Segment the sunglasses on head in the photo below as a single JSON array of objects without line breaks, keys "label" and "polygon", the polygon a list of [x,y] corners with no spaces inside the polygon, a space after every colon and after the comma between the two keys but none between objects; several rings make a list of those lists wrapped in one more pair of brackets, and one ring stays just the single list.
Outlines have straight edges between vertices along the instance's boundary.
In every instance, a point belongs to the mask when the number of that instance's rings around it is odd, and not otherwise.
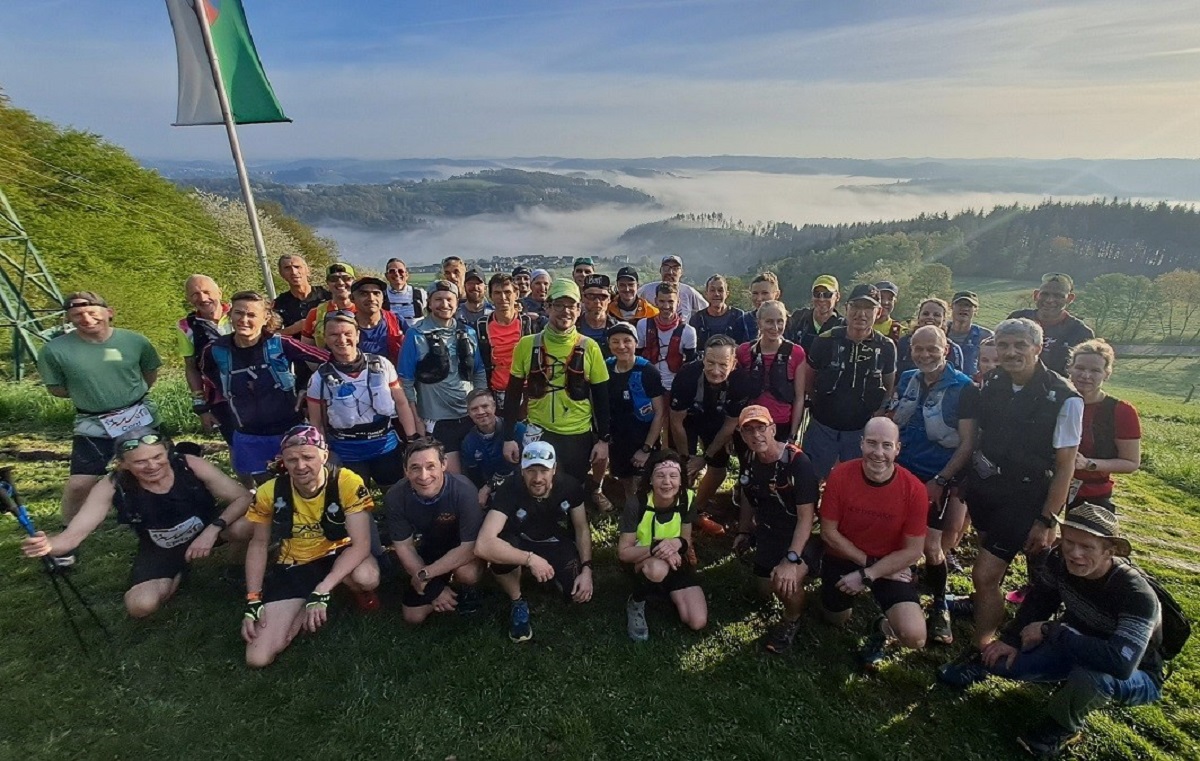
[{"label": "sunglasses on head", "polygon": [[149,445],[157,444],[163,441],[163,437],[155,433],[150,433],[136,439],[131,439],[123,442],[120,446],[120,453],[131,451],[144,444]]}]

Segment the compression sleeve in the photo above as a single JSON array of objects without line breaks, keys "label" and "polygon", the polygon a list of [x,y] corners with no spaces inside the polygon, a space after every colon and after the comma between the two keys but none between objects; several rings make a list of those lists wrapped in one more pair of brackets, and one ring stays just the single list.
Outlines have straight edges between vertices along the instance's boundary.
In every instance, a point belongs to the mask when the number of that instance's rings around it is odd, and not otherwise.
[{"label": "compression sleeve", "polygon": [[503,413],[504,426],[503,433],[504,441],[515,441],[515,430],[520,411],[520,407],[526,379],[515,375],[511,375],[505,393],[505,403]]},{"label": "compression sleeve", "polygon": [[597,435],[602,438],[610,434],[610,415],[609,398],[607,388],[609,381],[591,384],[591,394],[592,408],[595,420],[595,428]]}]

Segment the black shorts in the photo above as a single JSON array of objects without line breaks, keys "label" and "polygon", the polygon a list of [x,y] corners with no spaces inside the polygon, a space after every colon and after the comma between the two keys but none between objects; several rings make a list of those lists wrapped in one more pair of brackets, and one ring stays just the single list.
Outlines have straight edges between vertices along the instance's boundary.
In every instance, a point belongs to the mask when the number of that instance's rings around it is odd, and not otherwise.
[{"label": "black shorts", "polygon": [[103,476],[114,457],[113,439],[105,437],[90,437],[75,435],[72,439],[72,449],[71,453],[69,475]]},{"label": "black shorts", "polygon": [[693,567],[685,561],[678,569],[671,570],[659,585],[662,590],[669,594],[681,590],[699,586],[699,578]]},{"label": "black shorts", "polygon": [[967,481],[966,500],[973,525],[981,537],[980,547],[1009,564],[1022,549],[1037,517],[1041,512],[1050,483],[1043,479],[1026,481],[999,475],[986,479],[980,479],[972,475]]},{"label": "black shorts", "polygon": [[[574,542],[562,540],[554,541],[535,541],[521,535],[501,535],[503,539],[515,548],[523,552],[531,552],[545,559],[553,568],[554,576],[551,582],[559,586],[564,595],[570,599],[575,580],[580,571],[580,558]],[[511,572],[519,566],[513,565],[491,564],[490,569],[494,575],[504,575]]]},{"label": "black shorts", "polygon": [[540,439],[549,443],[555,448],[557,467],[557,472],[567,474],[586,485],[589,481],[591,469],[591,454],[594,444],[594,438],[591,432],[576,434],[559,434],[543,430]]},{"label": "black shorts", "polygon": [[439,420],[434,423],[432,436],[442,444],[446,453],[455,453],[460,450],[463,439],[474,425],[469,417],[454,419]]},{"label": "black shorts", "polygon": [[[755,534],[755,551],[753,563],[753,574],[760,578],[768,579],[776,566],[785,559],[794,533],[775,532],[760,527]],[[820,572],[824,550],[824,545],[818,534],[812,534],[800,554],[807,568],[808,577],[813,577]]]},{"label": "black shorts", "polygon": [[307,599],[321,581],[328,575],[340,553],[334,553],[304,564],[274,564],[267,569],[262,598],[264,604],[283,600],[298,599]]},{"label": "black shorts", "polygon": [[615,437],[609,447],[609,471],[615,478],[629,478],[641,476],[643,471],[632,464],[632,457],[637,454],[645,443],[645,437],[649,430],[648,426],[640,432],[631,431]]},{"label": "black shorts", "polygon": [[[854,602],[854,596],[846,594],[837,588],[837,583],[842,577],[864,567],[852,561],[826,554],[823,560],[821,575],[821,602],[824,609],[831,613],[839,613],[852,609]],[[920,597],[915,583],[886,579],[877,579],[872,584],[871,593],[881,610],[885,613],[897,604],[907,602],[919,604]]]},{"label": "black shorts", "polygon": [[[685,432],[687,436],[687,452],[701,454],[709,446],[719,433],[720,428],[703,430],[699,430],[700,425],[688,425],[685,421]],[[730,453],[727,445],[707,463],[713,467],[728,468],[730,460]]]},{"label": "black shorts", "polygon": [[1114,516],[1118,511],[1117,506],[1111,501],[1112,493],[1106,496],[1078,497],[1067,505],[1068,510],[1077,507],[1085,502],[1091,504],[1102,507],[1114,513]]},{"label": "black shorts", "polygon": [[[408,582],[405,586],[402,598],[402,606],[412,608],[432,605],[433,601],[445,590],[451,579],[451,572],[428,579],[423,592],[419,593]],[[431,545],[426,546],[424,542],[417,544],[416,550],[418,555],[425,565],[429,565],[441,558],[455,547],[438,547]]]},{"label": "black shorts", "polygon": [[374,481],[376,486],[385,490],[404,478],[403,446],[399,446],[391,451],[366,461],[354,462],[347,462],[342,460],[341,464],[347,469],[359,475],[368,486]]},{"label": "black shorts", "polygon": [[182,574],[188,566],[185,555],[190,542],[170,549],[160,547],[146,536],[139,536],[137,549],[133,561],[129,583],[130,587],[150,581],[161,579],[172,579]]}]

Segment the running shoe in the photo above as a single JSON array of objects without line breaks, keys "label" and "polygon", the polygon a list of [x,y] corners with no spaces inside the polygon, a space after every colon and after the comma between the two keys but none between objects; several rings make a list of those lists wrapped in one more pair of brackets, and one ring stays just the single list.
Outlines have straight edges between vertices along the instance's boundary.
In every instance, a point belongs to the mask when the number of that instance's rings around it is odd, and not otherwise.
[{"label": "running shoe", "polygon": [[355,605],[358,611],[362,613],[370,613],[376,611],[381,607],[381,603],[377,593],[373,590],[367,591],[353,591],[352,596]]},{"label": "running shoe", "polygon": [[1030,588],[1028,584],[1021,587],[1010,591],[1005,597],[1006,602],[1013,605],[1020,606],[1024,601]]},{"label": "running shoe", "polygon": [[934,642],[943,645],[951,645],[954,639],[951,625],[950,614],[946,608],[935,607],[928,613],[927,626],[930,639]]},{"label": "running shoe", "polygon": [[479,611],[482,604],[482,597],[477,587],[473,586],[465,586],[460,589],[457,598],[457,612],[462,615],[469,615]]},{"label": "running shoe", "polygon": [[610,500],[606,497],[602,491],[597,490],[592,493],[593,503],[600,512],[605,514],[610,513],[614,510],[614,506]]},{"label": "running shoe", "polygon": [[726,532],[725,526],[718,522],[706,514],[702,514],[696,521],[696,526],[705,534],[716,537],[724,536]]},{"label": "running shoe", "polygon": [[627,634],[634,642],[643,642],[648,640],[650,635],[645,614],[645,601],[635,601],[632,596],[628,599],[626,608],[627,616]]},{"label": "running shoe", "polygon": [[876,671],[886,658],[886,651],[889,639],[883,628],[886,624],[886,617],[880,616],[872,627],[872,632],[865,639],[858,652],[858,662],[861,668],[867,671]]},{"label": "running shoe", "polygon": [[973,618],[974,614],[974,606],[973,599],[968,595],[947,595],[946,598],[947,609],[952,619],[966,619]]},{"label": "running shoe", "polygon": [[528,604],[523,598],[512,602],[510,616],[510,639],[514,642],[518,643],[530,640],[533,635],[530,620],[530,613]]},{"label": "running shoe", "polygon": [[48,556],[53,565],[53,569],[58,572],[62,572],[70,570],[74,568],[78,561],[77,554],[74,552],[61,555]]},{"label": "running shoe", "polygon": [[973,649],[960,657],[938,668],[937,673],[938,680],[947,685],[959,689],[965,689],[971,685],[984,680],[989,674],[982,661],[981,652]]},{"label": "running shoe", "polygon": [[791,647],[800,623],[800,618],[792,621],[783,620],[776,624],[768,633],[764,641],[764,647],[766,651],[775,654],[785,654]]},{"label": "running shoe", "polygon": [[1036,758],[1054,758],[1059,756],[1067,747],[1080,740],[1082,736],[1079,732],[1064,728],[1052,719],[1046,719],[1043,723],[1017,738],[1018,744],[1025,750]]}]

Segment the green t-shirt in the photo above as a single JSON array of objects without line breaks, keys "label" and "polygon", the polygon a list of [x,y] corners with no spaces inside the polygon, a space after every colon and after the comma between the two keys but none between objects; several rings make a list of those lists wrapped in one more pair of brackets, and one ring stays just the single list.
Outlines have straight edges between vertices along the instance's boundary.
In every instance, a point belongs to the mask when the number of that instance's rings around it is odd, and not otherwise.
[{"label": "green t-shirt", "polygon": [[[60,386],[65,388],[77,409],[95,414],[128,407],[146,395],[148,388],[142,374],[157,370],[162,363],[157,351],[146,337],[133,331],[115,328],[109,339],[101,343],[87,342],[73,332],[54,338],[44,346],[38,357],[38,369],[45,386]],[[99,436],[105,435],[102,428],[97,432],[84,434]]]},{"label": "green t-shirt", "polygon": [[[589,432],[592,428],[592,406],[590,400],[576,401],[571,399],[565,388],[565,363],[569,358],[579,335],[575,330],[566,336],[558,336],[548,331],[542,331],[543,349],[552,365],[549,392],[541,398],[527,400],[529,422],[553,433],[567,435]],[[604,383],[610,379],[599,345],[591,338],[583,337],[584,353],[584,376],[590,384]],[[511,368],[512,377],[526,378],[530,371],[534,336],[521,337],[514,350]]]}]

